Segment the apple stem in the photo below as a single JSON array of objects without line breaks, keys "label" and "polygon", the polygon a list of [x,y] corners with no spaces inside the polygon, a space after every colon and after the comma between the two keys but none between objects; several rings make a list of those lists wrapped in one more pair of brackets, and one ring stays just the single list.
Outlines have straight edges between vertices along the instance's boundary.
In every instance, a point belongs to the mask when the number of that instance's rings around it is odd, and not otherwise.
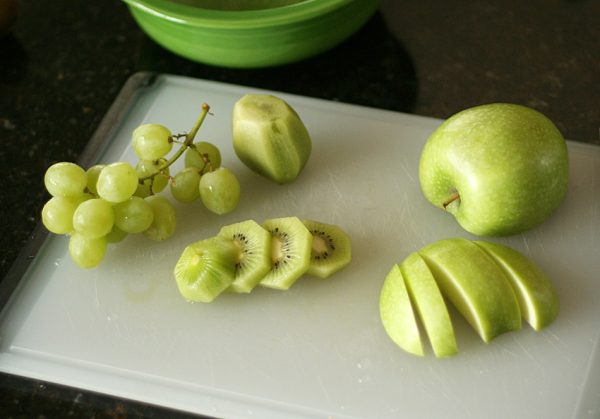
[{"label": "apple stem", "polygon": [[446,209],[448,205],[457,200],[460,199],[460,196],[458,192],[454,192],[447,201],[446,201],[442,204],[444,209]]}]

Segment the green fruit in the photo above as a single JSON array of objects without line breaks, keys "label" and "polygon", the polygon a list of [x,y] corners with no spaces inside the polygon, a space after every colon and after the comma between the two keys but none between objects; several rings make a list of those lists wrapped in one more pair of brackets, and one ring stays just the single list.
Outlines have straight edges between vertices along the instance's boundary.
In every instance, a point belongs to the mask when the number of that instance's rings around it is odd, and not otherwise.
[{"label": "green fruit", "polygon": [[235,266],[235,276],[230,288],[231,291],[242,293],[248,293],[264,278],[271,268],[271,234],[265,229],[253,220],[248,220],[223,227],[219,232],[218,236],[232,240],[237,247],[238,251]]},{"label": "green fruit", "polygon": [[559,299],[553,284],[540,268],[533,262],[518,251],[499,244],[481,241],[474,242],[479,246],[495,260],[504,271],[514,290],[524,318],[535,330],[540,330],[552,323],[559,313]]},{"label": "green fruit", "polygon": [[58,196],[56,197],[52,197],[44,206],[41,213],[44,226],[51,232],[57,234],[69,234],[74,230],[73,223],[73,216],[77,208],[81,202],[81,198],[69,198]]},{"label": "green fruit", "polygon": [[184,161],[187,168],[192,167],[197,169],[202,174],[218,169],[221,165],[221,157],[220,150],[213,144],[205,141],[201,141],[197,143],[194,143],[185,153]]},{"label": "green fruit", "polygon": [[194,302],[210,302],[230,286],[234,279],[236,263],[239,251],[232,240],[219,237],[214,237],[191,244],[185,248],[174,268],[174,274],[179,291],[186,300]]},{"label": "green fruit", "polygon": [[87,189],[92,195],[98,196],[96,185],[100,174],[105,165],[99,164],[91,167],[86,171],[87,179]]},{"label": "green fruit", "polygon": [[406,284],[412,304],[415,308],[430,340],[434,353],[438,357],[448,357],[457,353],[457,348],[454,331],[444,299],[430,270],[421,256],[417,253],[412,253],[399,265]]},{"label": "green fruit", "polygon": [[111,203],[118,203],[126,201],[135,193],[138,186],[138,177],[135,169],[128,162],[116,162],[103,167],[98,176],[96,187],[98,195],[103,199]]},{"label": "green fruit", "polygon": [[79,267],[87,269],[93,268],[100,264],[105,255],[107,247],[107,240],[106,236],[95,238],[88,237],[76,232],[70,236],[68,248],[70,257]]},{"label": "green fruit", "polygon": [[44,183],[47,190],[52,196],[59,197],[76,198],[82,195],[87,184],[87,174],[81,167],[76,164],[68,162],[60,162],[54,164],[47,169],[44,178]]},{"label": "green fruit", "polygon": [[[169,181],[170,169],[167,167],[159,171],[159,168],[167,161],[164,159],[160,159],[155,161],[146,160],[142,160],[137,163],[135,170],[139,179],[146,178],[142,183],[138,182],[138,183],[135,195],[140,197],[145,198],[153,194],[159,193],[165,189]],[[153,175],[153,177],[147,178],[146,177]]]},{"label": "green fruit", "polygon": [[489,342],[495,337],[503,333],[521,328],[521,313],[516,296],[504,273],[493,259],[477,245],[467,239],[455,238],[442,240],[424,247],[418,252],[426,262],[443,294],[452,302],[463,316],[478,333],[484,342]]},{"label": "green fruit", "polygon": [[271,288],[282,290],[286,290],[308,270],[310,263],[312,239],[312,235],[300,220],[296,217],[287,217],[268,220],[263,223],[263,227],[271,233],[271,268],[265,277],[261,280],[260,285]]},{"label": "green fruit", "polygon": [[388,336],[400,347],[406,351],[416,355],[423,356],[424,352],[419,329],[407,289],[400,269],[398,265],[394,265],[386,277],[381,292],[379,306],[381,322]]},{"label": "green fruit", "polygon": [[394,266],[385,280],[380,297],[380,312],[383,325],[392,340],[409,352],[423,355],[412,306],[414,307],[422,325],[426,330],[434,352],[438,357],[454,355],[457,351],[453,328],[446,304],[446,300],[451,302],[486,342],[505,332],[520,329],[522,315],[535,330],[543,329],[556,318],[559,308],[559,301],[555,288],[539,267],[518,251],[496,243],[455,238],[442,240],[429,245],[410,255],[398,266]]},{"label": "green fruit", "polygon": [[222,167],[201,176],[198,186],[199,195],[203,204],[212,212],[219,215],[231,212],[237,207],[240,199],[241,188],[236,176],[227,168]]},{"label": "green fruit", "polygon": [[352,258],[351,249],[351,242],[349,236],[337,226],[323,223],[311,220],[303,220],[304,225],[308,228],[313,237],[312,244],[310,265],[306,273],[317,277],[326,278],[349,264]]},{"label": "green fruit", "polygon": [[74,212],[72,221],[74,230],[83,235],[90,238],[99,238],[109,233],[113,227],[115,219],[115,213],[111,204],[103,199],[97,198],[85,200],[79,204]]},{"label": "green fruit", "polygon": [[140,197],[134,196],[126,201],[113,206],[115,216],[114,221],[115,225],[121,230],[126,233],[140,233],[148,229],[153,222],[154,212],[150,204],[144,199]]},{"label": "green fruit", "polygon": [[176,211],[172,204],[165,198],[157,195],[153,195],[144,199],[151,206],[153,213],[152,222],[146,231],[144,231],[144,235],[149,238],[156,241],[162,241],[171,237],[175,231],[177,222],[176,219]]},{"label": "green fruit", "polygon": [[169,129],[164,126],[157,124],[144,124],[137,127],[132,134],[132,142],[134,150],[140,160],[156,161],[164,156],[171,151],[173,143],[171,139],[171,133]]},{"label": "green fruit", "polygon": [[184,203],[191,203],[198,199],[200,195],[199,189],[199,185],[201,177],[197,169],[192,167],[188,167],[176,174],[172,179],[170,183],[170,190],[173,197],[178,201]]},{"label": "green fruit", "polygon": [[515,234],[537,226],[549,217],[561,202],[567,189],[569,170],[567,147],[562,135],[553,123],[538,111],[518,105],[496,103],[470,108],[454,115],[437,128],[428,140],[422,152],[419,170],[420,184],[425,197],[433,204],[450,212],[465,230],[477,235],[492,236]]},{"label": "green fruit", "polygon": [[105,237],[108,243],[118,243],[124,240],[128,235],[128,233],[124,231],[117,227],[117,225],[114,225],[111,231]]},{"label": "green fruit", "polygon": [[298,115],[285,101],[272,95],[248,94],[237,101],[233,110],[233,144],[235,152],[242,162],[258,173],[278,183],[283,184],[293,181],[303,169],[311,153],[312,144],[308,131]]}]

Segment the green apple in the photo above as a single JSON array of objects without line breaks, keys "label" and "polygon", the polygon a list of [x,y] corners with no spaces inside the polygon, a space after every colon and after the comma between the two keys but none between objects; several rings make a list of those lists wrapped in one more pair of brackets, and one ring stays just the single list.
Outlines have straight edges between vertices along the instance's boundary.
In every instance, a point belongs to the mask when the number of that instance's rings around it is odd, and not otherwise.
[{"label": "green apple", "polygon": [[380,302],[379,306],[381,322],[386,332],[393,342],[406,351],[416,355],[423,356],[424,352],[419,330],[413,309],[403,276],[398,265],[394,265],[387,275],[384,282],[380,295]]},{"label": "green apple", "polygon": [[457,351],[454,329],[447,309],[446,300],[450,301],[478,333],[485,343],[502,333],[521,329],[521,316],[536,330],[540,330],[554,321],[559,312],[559,300],[554,286],[544,273],[535,263],[519,252],[506,246],[490,242],[453,238],[435,242],[408,256],[399,266],[395,265],[386,277],[380,296],[380,314],[385,330],[395,343],[413,354],[424,355],[416,315],[428,336],[436,357],[453,356]]},{"label": "green apple", "polygon": [[463,316],[478,333],[484,342],[488,342],[501,333],[521,329],[521,313],[516,296],[504,273],[493,259],[478,246],[470,240],[459,238],[441,240],[424,247],[419,252],[431,270],[442,292],[453,304]]},{"label": "green apple", "polygon": [[435,355],[439,357],[447,357],[457,354],[457,348],[454,330],[450,318],[445,302],[434,277],[422,257],[417,253],[411,253],[400,265],[400,269],[405,281],[411,300],[426,331]]},{"label": "green apple", "polygon": [[540,330],[552,323],[559,313],[559,300],[555,287],[543,271],[532,261],[518,251],[496,243],[480,241],[474,241],[497,262],[505,272],[513,287],[524,318],[535,330]]},{"label": "green apple", "polygon": [[247,94],[237,101],[233,110],[233,143],[234,151],[243,163],[256,172],[280,184],[291,182],[297,177],[304,167],[311,153],[312,143],[309,133],[298,115],[291,106],[281,99],[272,95],[256,94]]},{"label": "green apple", "polygon": [[524,231],[540,224],[550,216],[561,202],[566,192],[569,172],[567,147],[563,137],[555,125],[541,113],[527,107],[511,104],[496,103],[471,108],[455,114],[439,126],[428,139],[421,155],[419,169],[420,185],[427,200],[451,213],[465,230],[476,235],[491,236],[509,235]]}]

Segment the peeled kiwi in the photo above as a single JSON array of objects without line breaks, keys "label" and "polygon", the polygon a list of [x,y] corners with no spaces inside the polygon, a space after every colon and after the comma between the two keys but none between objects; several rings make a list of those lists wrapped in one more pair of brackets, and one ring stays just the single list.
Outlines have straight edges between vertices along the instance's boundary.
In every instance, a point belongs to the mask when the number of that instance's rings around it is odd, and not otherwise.
[{"label": "peeled kiwi", "polygon": [[304,124],[294,109],[282,99],[273,95],[261,94],[246,94],[235,103],[233,111],[232,134],[234,151],[241,161],[252,170],[280,184],[288,183],[296,179],[304,167],[311,153],[312,141]]},{"label": "peeled kiwi", "polygon": [[349,236],[341,229],[335,225],[327,224],[311,220],[303,220],[304,225],[308,228],[313,237],[311,253],[311,259],[307,274],[323,278],[326,278],[346,266],[351,260],[351,242]]},{"label": "peeled kiwi", "polygon": [[210,302],[231,285],[235,276],[235,266],[238,260],[239,248],[232,240],[217,236],[188,245],[184,250],[174,269],[174,274],[179,291],[186,300],[197,302]]},{"label": "peeled kiwi", "polygon": [[310,265],[310,261],[312,240],[312,235],[308,230],[301,220],[296,217],[287,217],[267,220],[263,223],[263,227],[271,233],[271,268],[265,277],[261,280],[260,285],[275,289],[286,290],[299,278],[306,272]]},{"label": "peeled kiwi", "polygon": [[238,251],[237,259],[235,265],[235,276],[230,288],[231,291],[242,293],[248,293],[264,278],[271,268],[271,234],[259,224],[252,220],[245,221],[223,227],[217,235],[232,240],[237,247]]}]

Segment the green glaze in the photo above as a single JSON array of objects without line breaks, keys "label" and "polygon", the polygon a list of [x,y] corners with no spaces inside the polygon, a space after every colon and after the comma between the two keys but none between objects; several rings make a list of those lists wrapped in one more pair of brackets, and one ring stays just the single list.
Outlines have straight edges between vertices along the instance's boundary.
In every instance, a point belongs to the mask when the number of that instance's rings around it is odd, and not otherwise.
[{"label": "green glaze", "polygon": [[477,245],[467,239],[455,238],[441,240],[424,247],[419,252],[431,270],[442,292],[456,307],[463,316],[478,333],[484,342],[488,342],[498,335],[510,331],[521,329],[521,314],[518,302],[514,292],[504,273],[493,259]]},{"label": "green glaze", "polygon": [[546,275],[535,263],[519,252],[511,248],[496,243],[481,241],[474,241],[495,260],[505,272],[512,285],[520,305],[523,317],[535,330],[540,330],[552,323],[559,313],[559,300],[555,287]]},{"label": "green glaze", "polygon": [[[546,117],[533,109],[511,104],[489,104],[468,109],[458,113],[447,120],[430,136],[422,152],[419,170],[420,185],[425,196],[432,204],[442,208],[448,203],[446,210],[454,215],[459,224],[467,231],[476,235],[489,236],[510,235],[530,229],[547,219],[560,203],[566,193],[569,169],[566,143],[555,125]],[[460,198],[452,200],[456,193]]]},{"label": "green glaze", "polygon": [[256,10],[230,11],[207,9],[166,0],[123,0],[128,6],[134,18],[143,30],[160,45],[175,53],[191,60],[214,65],[237,68],[256,68],[278,65],[297,61],[324,51],[340,43],[364,24],[378,8],[378,0],[307,0],[284,6]]},{"label": "green glaze", "polygon": [[241,11],[254,10],[267,9],[291,5],[292,4],[299,3],[306,0],[171,0],[179,3],[206,9],[221,10],[227,10],[231,11],[234,10]]},{"label": "green glaze", "polygon": [[434,354],[438,357],[447,357],[457,354],[457,346],[453,326],[443,297],[430,270],[421,256],[417,253],[412,253],[401,263],[400,268],[406,284],[411,300],[428,335]]}]

